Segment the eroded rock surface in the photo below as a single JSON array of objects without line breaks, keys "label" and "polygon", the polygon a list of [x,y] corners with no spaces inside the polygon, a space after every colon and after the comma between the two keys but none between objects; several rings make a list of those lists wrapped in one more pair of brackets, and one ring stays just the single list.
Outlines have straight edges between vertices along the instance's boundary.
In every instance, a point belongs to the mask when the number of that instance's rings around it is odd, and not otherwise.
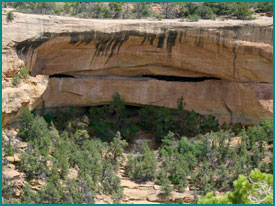
[{"label": "eroded rock surface", "polygon": [[[202,114],[213,114],[222,122],[240,122],[244,124],[254,124],[264,119],[272,119],[273,109],[273,23],[272,18],[264,17],[251,21],[245,21],[229,20],[220,22],[216,21],[202,20],[198,22],[181,22],[177,20],[152,21],[144,20],[89,20],[65,17],[34,15],[15,13],[15,20],[9,23],[5,22],[5,14],[3,14],[3,75],[10,78],[18,66],[13,62],[23,60],[33,75],[50,75],[50,80],[39,107],[72,106],[85,106],[105,104],[111,101],[112,96],[115,92],[119,92],[127,104],[138,105],[144,105],[151,104],[159,106],[177,107],[177,99],[183,95],[187,110],[194,110]],[[179,77],[184,79],[175,79]]]},{"label": "eroded rock surface", "polygon": [[48,80],[49,79],[45,76],[39,75],[35,77],[30,77],[26,80],[21,80],[23,81],[16,86],[17,87],[13,86],[7,87],[2,89],[2,126],[6,125],[9,122],[14,120],[19,117],[22,111],[25,107],[27,107],[32,110],[33,109],[41,102],[43,93],[45,92],[47,86]]}]

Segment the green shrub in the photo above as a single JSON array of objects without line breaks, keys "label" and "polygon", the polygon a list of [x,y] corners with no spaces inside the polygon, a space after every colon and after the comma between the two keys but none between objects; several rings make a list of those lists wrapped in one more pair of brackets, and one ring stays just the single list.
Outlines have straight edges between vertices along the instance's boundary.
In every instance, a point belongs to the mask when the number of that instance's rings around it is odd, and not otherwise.
[{"label": "green shrub", "polygon": [[191,15],[187,16],[187,19],[192,22],[195,22],[199,20],[200,18],[200,16],[196,14]]},{"label": "green shrub", "polygon": [[154,111],[154,107],[152,106],[147,106],[143,107],[139,110],[138,115],[138,126],[142,127],[140,128],[147,131],[151,131],[153,127],[153,121],[155,113]]},{"label": "green shrub", "polygon": [[28,108],[24,108],[22,112],[21,116],[19,120],[19,123],[20,127],[18,135],[25,141],[28,141],[30,138],[30,134],[32,129],[34,118],[34,116]]},{"label": "green shrub", "polygon": [[137,182],[145,182],[149,180],[154,180],[156,173],[157,161],[155,157],[154,151],[150,150],[147,143],[143,141],[141,148],[141,155],[135,156],[130,156],[127,163],[126,168],[126,174],[133,180]]},{"label": "green shrub", "polygon": [[177,100],[178,108],[179,111],[183,111],[184,109],[185,104],[184,101],[184,97],[182,96]]},{"label": "green shrub", "polygon": [[5,148],[5,155],[9,156],[13,156],[14,154],[14,150],[11,145],[10,142]]},{"label": "green shrub", "polygon": [[109,149],[106,153],[105,157],[107,157],[107,155],[110,159],[113,166],[118,165],[119,167],[119,160],[124,160],[123,151],[124,153],[124,147],[125,147],[129,144],[125,141],[127,140],[122,140],[122,138],[119,131],[117,133],[113,140],[110,144]]},{"label": "green shrub", "polygon": [[[197,135],[201,132],[200,123],[200,119],[201,117],[196,112],[192,110],[191,112],[186,112],[185,110],[185,114],[184,117],[179,120],[175,121],[175,126],[177,133],[181,136],[185,136],[192,137]],[[170,130],[173,131],[173,129]]]},{"label": "green shrub", "polygon": [[73,137],[74,140],[76,144],[81,145],[83,144],[85,140],[88,140],[90,136],[89,135],[87,130],[85,129],[76,129],[76,130],[72,137]]},{"label": "green shrub", "polygon": [[2,199],[3,197],[2,203],[5,204],[15,204],[14,199],[13,199],[15,195],[17,188],[17,186],[15,182],[11,182],[9,179],[3,178],[2,183]]},{"label": "green shrub", "polygon": [[12,11],[10,11],[7,13],[7,17],[5,18],[7,18],[7,22],[13,21],[14,19],[14,15]]},{"label": "green shrub", "polygon": [[129,123],[125,123],[122,127],[121,132],[122,136],[129,142],[131,142],[133,138],[139,130],[139,128],[133,123],[135,122],[130,121]]},{"label": "green shrub", "polygon": [[47,159],[43,158],[41,158],[40,154],[36,150],[32,149],[27,153],[23,153],[20,157],[19,168],[19,170],[25,174],[27,179],[29,180],[33,178],[42,177],[48,174],[48,167],[46,163]]},{"label": "green shrub", "polygon": [[202,133],[211,132],[211,131],[215,132],[219,130],[219,125],[218,121],[214,116],[210,115],[209,116],[201,121],[200,125],[201,131]]},{"label": "green shrub", "polygon": [[120,185],[120,178],[116,176],[115,172],[113,168],[112,164],[109,164],[106,168],[104,172],[103,180],[102,183],[104,190],[105,193],[107,194],[111,194],[114,200],[115,205],[116,204],[119,203],[123,196],[123,189]]},{"label": "green shrub", "polygon": [[209,193],[203,198],[199,199],[198,203],[201,204],[273,204],[273,175],[271,174],[261,173],[258,169],[254,169],[250,174],[248,178],[241,174],[238,179],[234,183],[234,192],[228,192],[222,197],[214,197],[213,193]]},{"label": "green shrub", "polygon": [[257,8],[256,12],[273,12],[273,2],[258,2],[257,5],[256,9]]},{"label": "green shrub", "polygon": [[19,74],[18,76],[17,74],[13,76],[12,83],[13,86],[17,86],[20,82],[20,79]]},{"label": "green shrub", "polygon": [[168,198],[172,196],[173,186],[172,187],[171,183],[168,178],[164,178],[162,181],[161,188],[161,196],[165,197],[163,198]]},{"label": "green shrub", "polygon": [[76,112],[74,108],[72,107],[68,107],[70,108],[57,108],[57,109],[55,113],[55,120],[54,122],[58,130],[62,130],[67,129],[68,132],[72,132],[71,128],[72,129],[70,124],[76,120]]},{"label": "green shrub", "polygon": [[197,11],[196,10],[198,16],[201,16],[202,19],[215,19],[216,17],[216,16],[211,8],[211,7],[206,6],[202,6],[200,7],[199,7]]},{"label": "green shrub", "polygon": [[237,2],[235,5],[236,7],[233,14],[238,18],[236,19],[245,20],[249,20],[253,19],[252,16],[252,12],[248,9],[250,9],[249,5],[244,2]]},{"label": "green shrub", "polygon": [[54,112],[48,112],[45,116],[44,114],[44,118],[48,124],[55,123],[56,115]]},{"label": "green shrub", "polygon": [[124,101],[123,100],[120,96],[120,94],[116,92],[113,96],[112,98],[112,102],[110,104],[109,108],[109,112],[115,116],[116,125],[117,130],[120,130],[123,124],[123,120],[124,120],[126,114],[126,110]]},{"label": "green shrub", "polygon": [[49,131],[47,122],[45,121],[43,117],[38,116],[34,116],[28,109],[29,108],[25,108],[22,113],[19,123],[20,127],[18,135],[25,141],[28,141],[33,147],[38,149],[43,155],[47,156],[49,152],[50,142],[50,131]]},{"label": "green shrub", "polygon": [[21,76],[25,79],[27,79],[29,75],[29,72],[26,68],[26,66],[23,66],[20,71]]},{"label": "green shrub", "polygon": [[162,16],[160,14],[156,14],[156,17],[158,21],[161,21],[162,20]]},{"label": "green shrub", "polygon": [[173,131],[174,129],[174,120],[172,115],[170,109],[169,109],[165,107],[161,107],[155,111],[155,118],[153,121],[153,125],[155,132],[155,134],[160,141],[164,136],[168,134],[169,131]]}]

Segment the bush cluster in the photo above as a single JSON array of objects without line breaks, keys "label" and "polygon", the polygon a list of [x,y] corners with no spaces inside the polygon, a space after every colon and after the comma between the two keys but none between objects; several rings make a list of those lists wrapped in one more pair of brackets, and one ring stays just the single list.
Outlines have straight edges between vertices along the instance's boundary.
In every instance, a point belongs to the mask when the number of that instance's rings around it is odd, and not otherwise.
[{"label": "bush cluster", "polygon": [[[24,193],[22,203],[59,203],[76,204],[85,203],[89,204],[94,203],[95,194],[100,193],[111,195],[115,203],[119,202],[123,195],[123,190],[120,185],[120,179],[116,176],[116,172],[123,158],[124,147],[127,146],[127,142],[121,138],[120,133],[116,134],[111,143],[104,143],[97,139],[91,139],[85,129],[77,128],[73,132],[69,133],[65,130],[60,132],[55,128],[54,124],[48,125],[44,118],[33,114],[27,109],[24,109],[19,123],[20,127],[19,136],[24,140],[28,142],[29,146],[25,153],[21,154],[21,159],[18,167],[20,171],[25,173],[27,181],[42,179],[46,180],[46,185],[42,187],[40,191],[34,192],[30,187],[30,183],[26,184],[23,189]],[[78,173],[77,179],[68,179],[69,170],[77,167]]]},{"label": "bush cluster", "polygon": [[248,175],[254,168],[258,168],[262,171],[269,173],[273,173],[273,162],[271,157],[269,162],[264,161],[266,151],[271,149],[268,147],[273,136],[271,130],[273,132],[272,121],[263,121],[260,125],[243,129],[236,140],[235,134],[229,131],[221,131],[204,134],[202,139],[191,141],[184,137],[177,141],[174,134],[170,132],[162,141],[160,152],[161,161],[162,163],[157,182],[160,184],[164,184],[167,178],[178,190],[183,191],[188,184],[196,185],[195,186],[202,195],[216,190],[221,191],[227,191],[231,189],[233,182],[240,174]]},{"label": "bush cluster", "polygon": [[15,87],[16,86],[20,83],[20,79],[19,74],[18,76],[17,74],[13,76],[12,81],[12,85]]},{"label": "bush cluster", "polygon": [[233,192],[228,192],[222,197],[215,197],[214,193],[209,193],[198,201],[199,204],[273,204],[273,175],[260,172],[261,171],[257,169],[253,169],[247,179],[247,177],[243,175],[240,175],[237,180],[235,180],[233,184],[234,188]]},{"label": "bush cluster", "polygon": [[123,100],[117,92],[113,96],[113,101],[108,105],[97,107],[91,107],[89,111],[90,113],[90,124],[96,137],[100,138],[105,141],[111,141],[116,131],[120,131],[122,136],[128,141],[131,141],[135,134],[140,130],[151,132],[157,137],[160,143],[163,137],[168,134],[169,131],[173,131],[178,137],[185,136],[192,137],[202,133],[203,134],[212,131],[218,131],[219,127],[218,121],[212,116],[203,116],[198,114],[194,111],[189,112],[184,110],[183,98],[180,98],[178,102],[178,110],[174,110],[164,107],[146,106],[138,110],[135,120],[133,120],[133,112],[127,109]]},{"label": "bush cluster", "polygon": [[154,151],[150,150],[147,143],[143,141],[141,148],[140,154],[139,154],[135,156],[129,156],[128,161],[126,167],[126,174],[133,180],[137,182],[144,182],[152,180],[154,180],[155,176],[156,176],[157,160],[155,156]]},{"label": "bush cluster", "polygon": [[[266,192],[267,196],[263,196],[259,189],[269,191],[272,177],[263,173],[273,173],[273,158],[266,155],[273,150],[273,121],[264,121],[255,126],[243,127],[237,124],[233,126],[222,125],[222,130],[213,116],[204,117],[193,111],[189,112],[184,110],[183,98],[178,99],[178,110],[173,110],[163,107],[157,107],[149,106],[136,110],[127,109],[123,100],[116,92],[110,105],[90,108],[90,127],[97,138],[89,136],[88,127],[75,125],[76,115],[74,109],[62,110],[54,114],[49,112],[44,118],[31,112],[27,109],[23,110],[19,123],[20,127],[18,135],[22,140],[28,142],[28,147],[20,157],[20,161],[15,167],[25,174],[27,183],[23,187],[23,193],[20,200],[13,199],[15,194],[10,191],[16,186],[7,180],[3,180],[3,198],[11,203],[41,203],[92,204],[97,193],[111,195],[116,204],[123,198],[123,190],[120,184],[120,179],[116,173],[125,159],[124,150],[128,143],[138,130],[144,130],[155,135],[161,143],[158,152],[151,150],[147,143],[143,143],[140,152],[136,154],[129,154],[125,168],[126,174],[131,179],[137,182],[153,181],[161,186],[161,195],[166,198],[170,196],[173,189],[183,192],[189,184],[200,195],[207,195],[198,201],[201,203],[270,203],[272,197]],[[31,181],[43,179],[47,183],[38,191],[31,190]],[[231,191],[221,198],[216,198],[213,194],[216,190],[223,192]],[[77,170],[77,179],[71,179],[68,175],[72,169]],[[14,151],[10,144],[4,150],[7,155],[13,155]]]},{"label": "bush cluster", "polygon": [[9,11],[7,14],[6,20],[8,21],[6,22],[10,22],[14,20],[14,15],[12,11]]}]

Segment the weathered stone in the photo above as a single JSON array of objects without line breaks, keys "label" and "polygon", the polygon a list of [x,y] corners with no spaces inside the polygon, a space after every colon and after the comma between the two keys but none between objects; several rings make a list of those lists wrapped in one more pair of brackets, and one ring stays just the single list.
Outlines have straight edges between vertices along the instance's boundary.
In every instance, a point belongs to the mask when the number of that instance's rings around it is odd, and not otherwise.
[{"label": "weathered stone", "polygon": [[111,197],[110,196],[101,194],[102,195],[96,195],[95,200],[95,204],[112,204],[113,202]]},{"label": "weathered stone", "polygon": [[19,154],[15,154],[14,157],[14,162],[19,162],[20,160]]},{"label": "weathered stone", "polygon": [[35,78],[33,77],[29,77],[25,82],[21,82],[17,87],[9,87],[2,90],[2,124],[3,126],[7,124],[7,123],[16,119],[22,112],[25,107],[28,107],[29,109],[33,109],[39,104],[41,100],[41,96],[44,92],[47,86],[47,82],[48,82],[47,78],[44,76],[40,75]]},{"label": "weathered stone", "polygon": [[41,190],[40,187],[36,186],[34,186],[30,187],[34,190],[39,191]]},{"label": "weathered stone", "polygon": [[18,148],[23,149],[24,149],[28,146],[27,142],[21,142],[18,144]]},{"label": "weathered stone", "polygon": [[76,169],[72,168],[70,168],[69,171],[67,178],[70,179],[76,179],[78,175],[78,171]]},{"label": "weathered stone", "polygon": [[21,191],[20,190],[16,190],[15,195],[17,197],[19,197],[21,195]]},{"label": "weathered stone", "polygon": [[126,180],[121,180],[121,186],[125,188],[134,189],[136,189],[139,185],[133,182],[134,181]]},{"label": "weathered stone", "polygon": [[194,197],[191,195],[187,196],[184,197],[184,202],[187,203],[193,203],[194,201]]},{"label": "weathered stone", "polygon": [[12,156],[7,156],[5,157],[7,161],[8,160],[10,162],[14,162],[14,157]]},{"label": "weathered stone", "polygon": [[158,185],[154,185],[154,189],[156,190],[160,190],[161,188],[162,187]]},{"label": "weathered stone", "polygon": [[9,138],[7,137],[8,136],[3,134],[2,137],[4,142],[8,142],[9,140]]},{"label": "weathered stone", "polygon": [[7,164],[7,167],[13,169],[15,169],[15,165],[13,164]]},{"label": "weathered stone", "polygon": [[160,195],[159,194],[161,193],[154,193],[156,194],[152,194],[148,195],[147,200],[151,202],[165,202],[169,200],[168,198],[164,198]]},{"label": "weathered stone", "polygon": [[20,176],[20,173],[17,171],[13,169],[9,168],[7,168],[5,167],[2,172],[4,173],[2,173],[4,178],[11,179],[15,178]]},{"label": "weathered stone", "polygon": [[49,85],[43,97],[44,106],[48,107],[65,106],[69,103],[73,106],[81,106],[98,105],[110,102],[114,93],[118,91],[126,103],[133,105],[148,105],[153,104],[159,106],[167,106],[171,108],[177,108],[177,100],[182,96],[184,97],[185,107],[186,110],[194,110],[199,113],[204,115],[211,114],[215,116],[222,122],[240,122],[246,124],[255,124],[262,120],[268,119],[272,119],[272,111],[263,106],[259,100],[263,98],[269,99],[273,99],[272,88],[272,84],[268,84],[262,85],[261,92],[265,92],[265,97],[258,95],[259,99],[255,93],[255,88],[254,83],[240,83],[221,80],[208,80],[201,82],[170,82],[151,79],[146,80],[130,78],[121,79],[113,78],[83,78],[79,79],[67,78],[63,79],[57,78],[53,78],[49,80]]}]

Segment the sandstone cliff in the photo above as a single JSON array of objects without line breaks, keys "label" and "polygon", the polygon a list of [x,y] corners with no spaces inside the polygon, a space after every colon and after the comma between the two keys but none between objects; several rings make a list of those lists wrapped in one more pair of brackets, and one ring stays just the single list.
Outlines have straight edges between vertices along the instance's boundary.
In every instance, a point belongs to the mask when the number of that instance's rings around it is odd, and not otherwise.
[{"label": "sandstone cliff", "polygon": [[[244,124],[254,124],[264,119],[272,119],[273,109],[273,18],[264,17],[251,21],[243,21],[231,20],[219,22],[217,21],[181,22],[177,20],[153,21],[143,20],[89,20],[65,17],[35,15],[15,13],[15,19],[11,22],[6,22],[5,12],[2,21],[3,26],[2,47],[3,59],[2,82],[8,81],[20,69],[22,59],[33,76],[40,75],[51,76],[46,90],[41,97],[31,95],[30,99],[40,101],[39,107],[74,106],[85,106],[105,104],[110,102],[114,92],[119,92],[127,103],[133,105],[143,105],[150,104],[175,108],[179,97],[183,96],[185,101],[187,110],[194,110],[202,114],[213,114],[222,122],[240,122]],[[6,104],[2,104],[3,123],[9,122],[10,107],[17,107],[13,111],[18,116],[25,105],[19,96],[23,94],[17,94],[21,104],[14,106],[6,100]],[[12,91],[19,88],[3,87],[3,100]]]}]

